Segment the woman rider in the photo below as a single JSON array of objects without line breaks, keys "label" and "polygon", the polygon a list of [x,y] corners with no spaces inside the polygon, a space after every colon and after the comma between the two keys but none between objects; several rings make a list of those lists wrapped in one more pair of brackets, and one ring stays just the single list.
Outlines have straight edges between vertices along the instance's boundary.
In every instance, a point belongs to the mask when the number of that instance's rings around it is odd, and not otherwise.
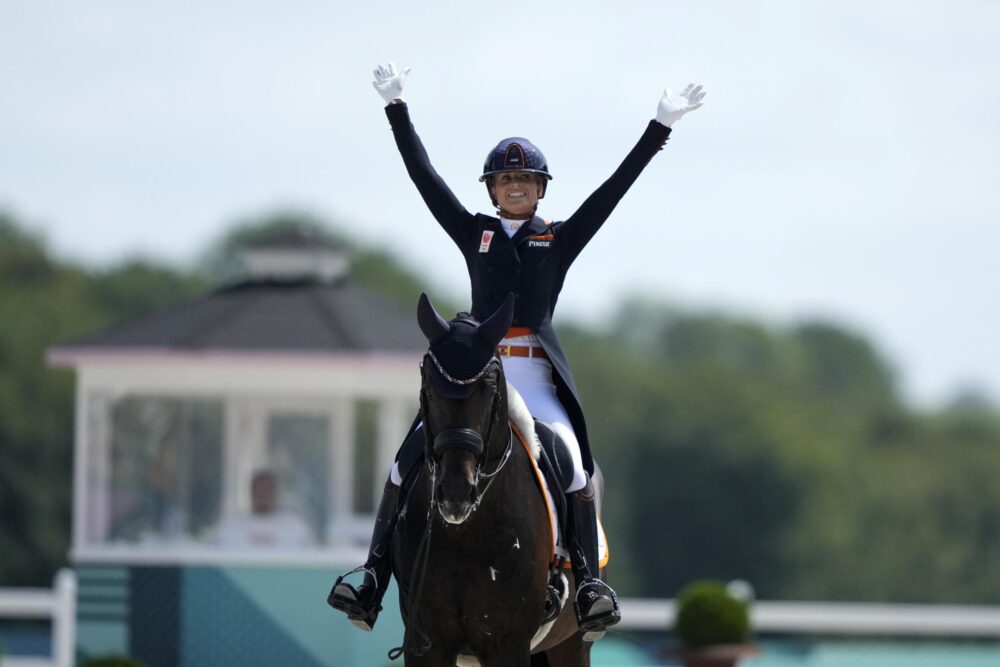
[{"label": "woman rider", "polygon": [[[594,471],[584,418],[575,383],[550,321],[569,266],[608,217],[650,159],[664,146],[673,124],[686,113],[699,107],[705,94],[699,86],[689,85],[678,98],[666,90],[648,127],[617,170],[564,222],[551,222],[535,215],[551,175],[541,150],[520,136],[503,139],[487,156],[481,178],[497,211],[494,216],[467,212],[433,168],[412,124],[401,94],[409,69],[399,72],[392,63],[376,69],[374,87],[386,102],[386,113],[407,171],[434,217],[459,248],[465,258],[471,281],[473,316],[481,321],[494,312],[510,292],[516,296],[513,325],[498,349],[508,381],[519,390],[534,417],[548,423],[568,445],[573,457],[574,477],[567,491],[567,546],[577,587],[574,608],[582,632],[599,632],[621,619],[616,594],[598,575],[598,532],[591,475]],[[380,504],[363,582],[357,589],[338,578],[327,602],[347,613],[354,624],[369,631],[375,623],[390,574],[389,546],[395,521],[398,490],[402,480],[397,459]]]}]

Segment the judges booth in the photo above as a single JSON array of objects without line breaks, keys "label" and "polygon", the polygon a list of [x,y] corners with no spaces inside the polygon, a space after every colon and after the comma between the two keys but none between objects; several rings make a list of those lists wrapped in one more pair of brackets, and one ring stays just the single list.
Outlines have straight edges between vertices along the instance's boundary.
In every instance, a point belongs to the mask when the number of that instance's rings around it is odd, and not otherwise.
[{"label": "judges booth", "polygon": [[337,249],[287,237],[246,254],[247,279],[136,322],[126,322],[49,350],[50,364],[75,370],[77,378],[72,561],[78,576],[78,655],[130,655],[149,667],[252,665],[339,666],[388,664],[384,651],[403,639],[393,588],[373,637],[359,632],[324,602],[335,575],[364,561],[375,506],[397,447],[416,413],[420,358],[425,345],[413,312],[345,279],[346,258]]}]

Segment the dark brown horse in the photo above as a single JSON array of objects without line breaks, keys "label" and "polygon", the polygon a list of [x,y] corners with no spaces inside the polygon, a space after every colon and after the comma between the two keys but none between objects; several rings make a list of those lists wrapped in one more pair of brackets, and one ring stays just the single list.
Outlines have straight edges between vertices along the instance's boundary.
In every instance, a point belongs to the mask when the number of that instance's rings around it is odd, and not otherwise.
[{"label": "dark brown horse", "polygon": [[423,294],[417,311],[420,325],[431,346],[422,364],[421,411],[426,444],[425,461],[418,469],[393,538],[393,571],[400,585],[400,603],[406,631],[403,649],[406,667],[447,667],[477,665],[484,667],[588,666],[590,647],[577,628],[571,604],[565,604],[559,617],[543,627],[552,552],[552,537],[546,502],[537,486],[531,433],[525,434],[526,445],[513,433],[508,421],[509,396],[503,368],[494,351],[512,323],[513,297],[481,324],[464,315],[445,322]]}]

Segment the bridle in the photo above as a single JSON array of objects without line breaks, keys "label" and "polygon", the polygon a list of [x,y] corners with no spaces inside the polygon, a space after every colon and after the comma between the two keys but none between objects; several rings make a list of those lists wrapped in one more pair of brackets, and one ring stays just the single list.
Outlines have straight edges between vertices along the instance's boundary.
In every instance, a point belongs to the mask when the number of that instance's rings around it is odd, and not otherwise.
[{"label": "bridle", "polygon": [[[429,559],[433,522],[432,514],[438,507],[436,492],[437,487],[438,459],[445,453],[454,449],[467,449],[474,455],[476,462],[474,481],[477,491],[477,496],[466,517],[475,512],[492,483],[508,461],[512,452],[513,434],[509,427],[506,448],[494,470],[489,473],[482,472],[481,468],[494,428],[499,421],[502,396],[499,383],[500,377],[493,390],[491,412],[485,436],[470,428],[446,429],[434,434],[428,421],[428,409],[427,386],[429,381],[424,362],[421,366],[422,383],[420,394],[420,406],[425,436],[425,460],[430,480],[431,494],[425,524],[425,530],[420,542],[411,572],[410,583],[417,588],[415,593],[409,600],[407,616],[411,621],[406,625],[403,644],[390,650],[387,656],[393,661],[406,651],[421,657],[431,648],[431,641],[422,628],[418,616],[418,607],[422,594]],[[468,379],[457,379],[447,373],[434,353],[429,350],[424,360],[429,358],[437,371],[448,383],[458,386],[467,386],[478,382],[496,367],[499,376],[502,370],[501,361],[494,354],[478,372]],[[486,487],[479,489],[481,479],[486,479]]]},{"label": "bridle", "polygon": [[[485,436],[470,428],[447,429],[434,433],[427,419],[429,412],[428,407],[427,390],[428,378],[423,362],[421,366],[423,380],[420,394],[421,410],[424,419],[425,445],[425,460],[432,480],[436,481],[438,461],[446,452],[456,449],[464,449],[472,453],[476,461],[474,476],[474,483],[477,488],[477,496],[469,514],[477,509],[492,482],[508,461],[512,451],[513,435],[509,428],[506,447],[494,470],[489,473],[482,472],[482,463],[488,458],[486,448],[491,441],[493,430],[499,422],[502,395],[498,381],[493,388],[491,411]],[[492,370],[497,369],[498,373],[502,366],[498,357],[494,354],[479,371],[471,377],[466,379],[456,378],[447,373],[434,353],[429,350],[425,359],[429,358],[437,371],[448,383],[459,386],[467,386],[478,382]],[[436,506],[435,490],[436,484],[432,483],[431,505]],[[485,488],[479,489],[480,480],[487,480]]]}]

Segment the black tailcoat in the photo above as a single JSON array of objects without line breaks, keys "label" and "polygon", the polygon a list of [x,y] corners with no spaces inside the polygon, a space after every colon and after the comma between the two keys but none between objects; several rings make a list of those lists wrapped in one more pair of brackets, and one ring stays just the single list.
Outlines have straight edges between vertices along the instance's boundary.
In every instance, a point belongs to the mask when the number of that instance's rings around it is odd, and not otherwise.
[{"label": "black tailcoat", "polygon": [[566,409],[579,442],[585,468],[592,474],[594,469],[583,412],[575,383],[551,322],[558,297],[571,264],[605,221],[648,162],[666,142],[671,129],[653,120],[617,170],[566,221],[548,222],[537,216],[523,225],[513,237],[509,238],[496,217],[468,212],[432,167],[425,150],[410,120],[406,103],[387,105],[386,112],[407,171],[432,214],[462,252],[470,275],[473,317],[482,320],[494,313],[510,292],[516,296],[513,326],[529,327],[536,335],[553,365],[553,376],[557,397]]}]

